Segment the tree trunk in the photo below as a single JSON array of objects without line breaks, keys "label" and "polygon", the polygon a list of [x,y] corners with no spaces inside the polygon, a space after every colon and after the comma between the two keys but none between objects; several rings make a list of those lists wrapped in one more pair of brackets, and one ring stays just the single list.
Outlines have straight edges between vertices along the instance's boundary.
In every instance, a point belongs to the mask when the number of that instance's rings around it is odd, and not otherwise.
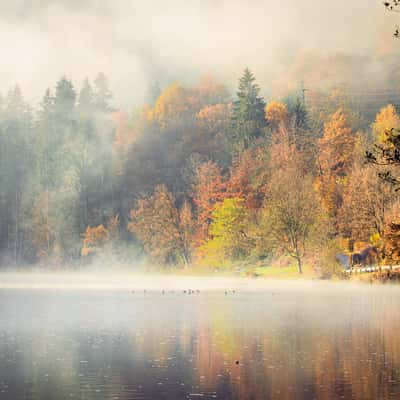
[{"label": "tree trunk", "polygon": [[299,274],[302,274],[303,273],[302,268],[302,264],[301,257],[297,257],[298,270]]},{"label": "tree trunk", "polygon": [[18,200],[18,189],[16,186],[15,195],[15,228],[14,247],[14,264],[16,265],[18,264],[19,246],[19,219]]},{"label": "tree trunk", "polygon": [[188,269],[189,265],[189,259],[186,252],[184,251],[182,255],[183,256],[184,264],[184,268],[185,270]]}]

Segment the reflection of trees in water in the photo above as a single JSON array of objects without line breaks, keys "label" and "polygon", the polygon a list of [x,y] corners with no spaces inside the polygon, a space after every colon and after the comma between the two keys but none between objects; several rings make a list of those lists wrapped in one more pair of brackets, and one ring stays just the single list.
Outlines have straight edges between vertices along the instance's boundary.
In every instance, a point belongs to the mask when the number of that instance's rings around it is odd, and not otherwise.
[{"label": "reflection of trees in water", "polygon": [[[370,320],[354,317],[354,321],[345,314],[340,321],[340,314],[332,317],[334,321],[325,325],[314,321],[306,320],[312,316],[303,315],[307,319],[295,326],[282,324],[279,328],[249,324],[237,325],[235,319],[213,308],[210,326],[204,326],[201,320],[197,321],[199,340],[196,352],[197,378],[205,387],[212,387],[226,391],[226,383],[228,378],[232,398],[249,399],[318,399],[349,398],[362,400],[379,398],[383,399],[390,398],[400,386],[400,360],[398,356],[400,348],[400,341],[397,333],[400,327],[399,311],[389,308],[386,313],[382,303],[379,307],[371,309]],[[241,361],[239,367],[235,363],[236,359]]]},{"label": "reflection of trees in water", "polygon": [[20,331],[11,328],[0,336],[0,380],[10,381],[13,392],[5,399],[32,398],[67,398],[70,393],[80,394],[82,399],[112,398],[116,393],[122,400],[141,394],[149,397],[171,399],[183,398],[190,392],[217,394],[219,398],[242,399],[306,400],[316,398],[323,400],[342,397],[360,400],[393,398],[393,393],[400,390],[400,313],[395,296],[355,297],[347,301],[325,298],[318,301],[306,299],[300,304],[298,298],[290,300],[283,295],[281,300],[267,300],[257,297],[246,299],[203,297],[192,298],[183,305],[157,303],[127,316],[126,321],[117,329],[89,323],[84,327],[77,327],[73,324],[66,329],[54,330],[50,327]]}]

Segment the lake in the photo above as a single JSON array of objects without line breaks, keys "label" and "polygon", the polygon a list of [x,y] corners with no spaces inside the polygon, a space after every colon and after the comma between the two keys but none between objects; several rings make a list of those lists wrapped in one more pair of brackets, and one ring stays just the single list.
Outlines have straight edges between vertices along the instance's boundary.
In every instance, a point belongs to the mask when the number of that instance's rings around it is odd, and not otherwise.
[{"label": "lake", "polygon": [[162,284],[143,290],[144,286],[138,284],[130,291],[127,284],[118,288],[93,287],[89,290],[79,287],[54,290],[50,287],[17,288],[7,285],[0,289],[0,400],[38,399],[55,399],[267,399],[309,400],[314,399],[400,399],[400,287],[298,282],[224,281],[212,280],[208,289],[203,278],[201,289],[197,293],[196,278],[190,281],[194,294],[183,293],[188,281],[180,286],[170,277]]}]

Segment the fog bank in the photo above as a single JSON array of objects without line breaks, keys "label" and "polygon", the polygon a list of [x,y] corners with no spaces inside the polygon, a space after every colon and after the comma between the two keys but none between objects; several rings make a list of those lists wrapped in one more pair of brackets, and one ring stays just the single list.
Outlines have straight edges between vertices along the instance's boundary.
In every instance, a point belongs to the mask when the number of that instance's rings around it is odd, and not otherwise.
[{"label": "fog bank", "polygon": [[[211,74],[233,88],[243,68],[247,65],[254,71],[265,91],[271,90],[271,80],[288,69],[301,51],[309,50],[332,54],[338,53],[369,55],[384,52],[393,47],[380,39],[391,36],[397,16],[388,14],[379,1],[353,1],[317,2],[310,0],[279,2],[268,0],[255,0],[248,2],[237,0],[172,0],[168,1],[92,0],[14,0],[0,3],[0,15],[2,62],[0,69],[0,92],[5,93],[14,83],[20,83],[28,100],[38,101],[45,89],[65,74],[79,85],[87,75],[93,76],[101,70],[109,77],[112,88],[116,95],[116,105],[130,105],[142,102],[148,87],[156,80],[164,85],[174,80],[180,80],[189,83],[204,74]],[[308,79],[300,73],[293,80]]]}]

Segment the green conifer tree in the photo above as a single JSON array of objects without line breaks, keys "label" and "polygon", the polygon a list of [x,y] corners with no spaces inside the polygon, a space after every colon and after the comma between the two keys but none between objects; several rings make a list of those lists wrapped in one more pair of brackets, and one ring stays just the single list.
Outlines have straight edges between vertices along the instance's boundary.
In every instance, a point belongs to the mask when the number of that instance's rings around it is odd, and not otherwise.
[{"label": "green conifer tree", "polygon": [[239,86],[237,94],[237,99],[233,104],[232,129],[232,139],[234,147],[248,148],[254,140],[262,135],[263,129],[266,125],[265,110],[265,102],[263,97],[259,96],[260,88],[255,82],[255,77],[247,67],[239,81]]}]

